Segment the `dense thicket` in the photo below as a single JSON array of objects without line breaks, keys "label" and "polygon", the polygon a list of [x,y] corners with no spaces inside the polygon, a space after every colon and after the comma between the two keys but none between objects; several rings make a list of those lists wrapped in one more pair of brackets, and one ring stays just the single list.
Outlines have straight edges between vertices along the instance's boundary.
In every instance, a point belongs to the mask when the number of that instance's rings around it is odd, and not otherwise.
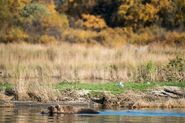
[{"label": "dense thicket", "polygon": [[129,42],[134,43],[143,42],[145,43],[158,41],[169,42],[168,36],[172,35],[171,39],[176,43],[184,44],[185,40],[184,30],[185,20],[185,0],[0,0],[0,42],[20,42],[24,41],[34,43],[52,43],[63,40],[70,42],[76,42],[87,43],[98,42],[96,43],[106,44],[114,41],[113,39],[117,38],[118,42],[115,43],[119,44],[121,42]]},{"label": "dense thicket", "polygon": [[121,27],[130,26],[134,27],[135,26],[144,26],[144,27],[156,24],[171,29],[184,26],[185,22],[185,0],[84,0],[58,0],[60,1],[57,7],[58,11],[67,13],[69,15],[77,18],[81,16],[81,14],[86,13],[95,15],[99,15],[104,18],[108,25],[111,26],[117,26]]}]

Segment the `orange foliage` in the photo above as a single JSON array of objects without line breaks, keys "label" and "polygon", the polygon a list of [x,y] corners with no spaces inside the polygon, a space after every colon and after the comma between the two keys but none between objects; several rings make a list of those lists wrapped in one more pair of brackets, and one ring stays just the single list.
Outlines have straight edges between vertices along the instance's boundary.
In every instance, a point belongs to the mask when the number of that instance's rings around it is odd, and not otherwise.
[{"label": "orange foliage", "polygon": [[82,18],[84,21],[83,25],[85,25],[83,26],[89,29],[102,29],[107,27],[106,23],[105,23],[104,19],[103,19],[99,16],[92,15],[88,14],[82,14]]}]

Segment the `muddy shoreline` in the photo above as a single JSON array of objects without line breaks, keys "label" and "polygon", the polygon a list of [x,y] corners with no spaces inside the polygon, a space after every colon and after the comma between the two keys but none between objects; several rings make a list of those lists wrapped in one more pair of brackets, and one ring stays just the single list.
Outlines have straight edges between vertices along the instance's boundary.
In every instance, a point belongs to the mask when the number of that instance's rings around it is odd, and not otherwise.
[{"label": "muddy shoreline", "polygon": [[[44,107],[46,106],[59,104],[62,105],[69,105],[86,107],[97,108],[111,109],[120,108],[139,109],[140,108],[185,108],[185,89],[183,88],[169,86],[167,87],[160,87],[148,90],[149,91],[143,92],[138,92],[130,90],[121,94],[112,94],[109,92],[102,92],[97,95],[90,94],[90,91],[86,90],[69,90],[71,89],[61,91],[60,93],[61,93],[59,97],[55,100],[49,101],[44,102],[35,100],[28,101],[26,100],[22,101],[16,100],[12,97],[1,93],[0,103],[0,107],[17,107],[21,106],[32,107],[37,107],[39,106]],[[94,99],[99,100],[103,99],[101,98],[104,97],[105,101],[101,104],[93,101]]]}]

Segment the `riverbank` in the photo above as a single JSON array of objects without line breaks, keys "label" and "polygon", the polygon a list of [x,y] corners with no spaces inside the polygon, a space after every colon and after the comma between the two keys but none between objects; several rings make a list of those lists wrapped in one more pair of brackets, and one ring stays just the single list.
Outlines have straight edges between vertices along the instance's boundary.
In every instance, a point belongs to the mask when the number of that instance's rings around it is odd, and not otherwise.
[{"label": "riverbank", "polygon": [[[163,91],[161,89],[163,96],[149,93],[159,88],[165,86],[174,86],[180,88],[185,88],[185,55],[184,57],[185,50],[181,47],[169,47],[161,46],[158,44],[153,44],[142,46],[126,44],[120,47],[114,48],[100,46],[72,45],[64,43],[59,45],[42,45],[20,44],[0,44],[0,82],[1,100],[10,101],[32,101],[46,103],[50,101],[58,102],[61,101],[80,101],[89,103],[91,98],[101,98],[105,93],[115,101],[110,100],[110,104],[116,103],[116,106],[133,108],[136,104],[138,108],[143,106],[140,105],[144,105],[147,107],[155,107],[151,105],[162,107],[162,106],[169,107],[173,107],[183,106],[184,97],[178,97],[174,98],[171,94],[169,95],[173,97],[164,96]],[[164,92],[168,95],[169,93]]]},{"label": "riverbank", "polygon": [[[123,83],[122,82],[123,86],[121,86],[117,83],[105,83],[101,84],[93,83],[95,84],[83,83],[69,83],[63,82],[53,86],[53,91],[49,93],[45,91],[45,95],[42,93],[43,89],[39,94],[37,90],[31,92],[27,92],[27,95],[23,94],[25,98],[17,98],[22,96],[17,94],[16,91],[11,88],[7,88],[5,91],[0,94],[0,98],[5,107],[10,107],[18,104],[28,106],[40,105],[41,106],[54,104],[71,105],[78,105],[89,106],[97,108],[104,108],[108,109],[119,108],[127,108],[131,109],[140,108],[185,108],[185,82],[172,82],[154,83],[150,82],[144,83]],[[104,96],[106,100],[103,105],[95,103],[91,100],[96,99],[100,99]],[[6,85],[3,88],[10,87]],[[48,97],[46,98],[47,93]]]},{"label": "riverbank", "polygon": [[[63,95],[67,94],[66,95],[66,98],[65,97],[62,99],[69,99],[83,100],[83,97],[86,97],[86,100],[99,99],[100,99],[105,96],[105,102],[102,104],[104,105],[100,104],[97,106],[100,108],[109,108],[107,109],[116,108],[127,108],[131,109],[140,108],[185,108],[185,83],[183,82],[177,83],[179,82],[164,82],[158,83],[154,82],[136,83],[122,83],[118,82],[120,83],[106,83],[102,84],[90,83],[92,84],[84,83],[61,83],[56,87],[59,89],[64,91]],[[97,103],[93,103],[93,105],[95,104]],[[121,84],[122,86],[119,85]]]}]

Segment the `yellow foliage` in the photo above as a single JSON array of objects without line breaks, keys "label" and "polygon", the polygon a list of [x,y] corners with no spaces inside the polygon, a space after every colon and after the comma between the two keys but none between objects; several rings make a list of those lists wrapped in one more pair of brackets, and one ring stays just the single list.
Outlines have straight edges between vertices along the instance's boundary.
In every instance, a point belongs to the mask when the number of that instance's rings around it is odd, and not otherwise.
[{"label": "yellow foliage", "polygon": [[50,13],[50,15],[46,17],[44,17],[42,21],[42,25],[46,28],[48,28],[51,27],[49,28],[55,27],[62,28],[64,29],[68,27],[69,25],[68,19],[66,15],[61,15],[56,11],[55,7],[55,3],[52,1],[51,3],[47,4],[46,5],[47,8]]},{"label": "yellow foliage", "polygon": [[181,46],[185,46],[185,33],[183,32],[181,33],[173,31],[174,32],[169,32],[165,35],[165,39],[164,43],[168,44],[171,45],[169,44]]},{"label": "yellow foliage", "polygon": [[123,46],[123,44],[125,44],[127,42],[126,37],[125,33],[124,35],[124,30],[122,29],[118,29],[120,28],[115,29],[107,28],[107,29],[100,32],[99,35],[99,42],[104,45],[106,46],[115,47]]},{"label": "yellow foliage", "polygon": [[135,0],[122,0],[122,3],[119,8],[118,13],[120,16],[124,16],[128,11],[129,8],[135,4],[138,4],[136,0],[136,3]]},{"label": "yellow foliage", "polygon": [[156,9],[152,4],[145,4],[147,5],[143,6],[143,8],[141,12],[140,13],[140,19],[144,21],[144,22],[152,20],[156,18],[157,18],[157,14],[159,10],[160,9]]},{"label": "yellow foliage", "polygon": [[70,29],[66,30],[63,34],[64,40],[66,40],[72,43],[86,43],[87,41],[88,40],[96,37],[97,36],[97,32],[88,30],[74,29],[76,30],[72,29]]},{"label": "yellow foliage", "polygon": [[32,1],[30,0],[17,0],[17,2],[25,5],[26,4],[30,3]]},{"label": "yellow foliage", "polygon": [[54,2],[52,5],[51,3],[46,5],[50,13],[55,13],[56,15],[57,12],[55,8]]},{"label": "yellow foliage", "polygon": [[118,28],[116,29],[106,28],[108,29],[103,30],[99,32],[89,30],[73,29],[66,30],[63,35],[65,41],[67,41],[73,43],[80,43],[97,44],[101,44],[105,46],[121,46],[126,43],[126,36],[122,33],[124,33],[124,30]]},{"label": "yellow foliage", "polygon": [[17,27],[13,27],[15,28],[11,28],[7,34],[6,33],[4,37],[6,38],[4,40],[7,42],[19,42],[26,41],[28,38],[29,37],[27,33],[26,33],[21,29]]},{"label": "yellow foliage", "polygon": [[121,16],[125,15],[127,12],[129,8],[129,6],[125,4],[122,4],[119,8],[118,14]]},{"label": "yellow foliage", "polygon": [[173,1],[171,0],[152,0],[152,3],[150,4],[156,5],[154,6],[160,9],[165,9],[163,8],[168,9],[169,9],[173,7]]},{"label": "yellow foliage", "polygon": [[63,29],[67,28],[69,24],[68,25],[68,20],[66,16],[64,15],[60,15],[56,13],[54,15],[54,13],[48,16],[45,16],[45,17],[41,19],[41,24],[45,29],[50,28],[58,28]]},{"label": "yellow foliage", "polygon": [[103,19],[99,16],[92,15],[88,14],[82,14],[82,18],[84,21],[83,25],[85,25],[83,26],[89,29],[102,29],[107,27],[106,23],[105,23],[104,19]]},{"label": "yellow foliage", "polygon": [[163,29],[156,26],[151,26],[153,27],[145,28],[138,30],[138,33],[133,33],[133,31],[130,38],[130,42],[129,43],[143,44],[147,44],[153,42],[161,40],[161,37],[162,39],[164,33],[165,33],[167,32]]},{"label": "yellow foliage", "polygon": [[39,39],[39,43],[44,44],[56,44],[57,41],[56,41],[55,37],[47,35],[42,35]]},{"label": "yellow foliage", "polygon": [[12,0],[11,7],[14,7],[11,9],[15,11],[17,8],[17,10],[21,10],[25,5],[31,2],[31,0]]},{"label": "yellow foliage", "polygon": [[121,1],[123,2],[119,8],[118,12],[119,16],[127,21],[127,22],[124,23],[138,23],[139,26],[139,23],[137,22],[143,22],[141,21],[145,22],[150,21],[148,22],[152,21],[157,18],[157,14],[159,10],[160,9],[156,8],[153,4],[146,3],[148,4],[142,4],[141,1],[132,0],[128,1],[130,0],[125,0]]}]

